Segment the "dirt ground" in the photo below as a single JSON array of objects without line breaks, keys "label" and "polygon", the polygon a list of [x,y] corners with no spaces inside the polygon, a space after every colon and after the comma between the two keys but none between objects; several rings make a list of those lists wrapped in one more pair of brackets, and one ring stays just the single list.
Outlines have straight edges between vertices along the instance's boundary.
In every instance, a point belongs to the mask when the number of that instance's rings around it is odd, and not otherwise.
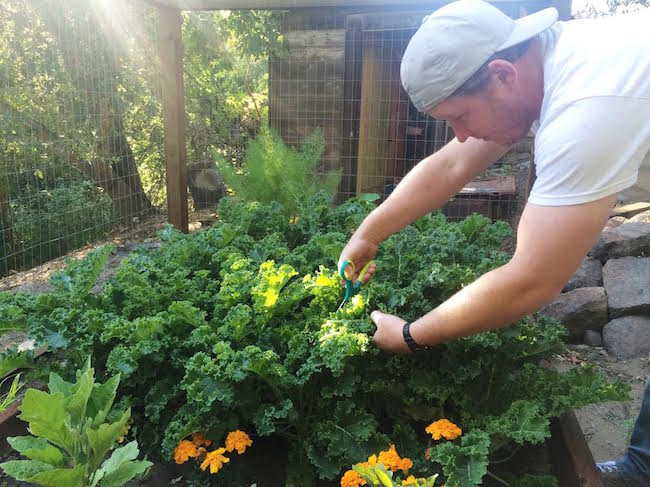
[{"label": "dirt ground", "polygon": [[620,360],[607,353],[604,348],[584,345],[567,345],[566,351],[554,357],[553,364],[560,370],[573,366],[583,364],[591,364],[609,380],[619,380],[631,386],[631,400],[626,402],[608,402],[585,407],[575,412],[590,449],[596,462],[619,459],[626,450],[634,422],[638,415],[647,377],[650,372],[650,365],[647,357],[624,360]]},{"label": "dirt ground", "polygon": [[[591,364],[611,380],[617,379],[630,384],[632,400],[621,403],[613,402],[589,406],[577,411],[576,414],[595,460],[604,461],[619,458],[625,451],[633,423],[638,414],[646,379],[650,370],[650,365],[647,357],[622,361],[608,354],[606,349],[584,345],[567,345],[567,349],[553,358],[554,366],[561,369],[585,363]],[[87,246],[68,255],[73,258],[80,258],[101,243],[112,242],[119,246],[110,256],[99,282],[104,282],[117,268],[122,260],[138,245],[156,245],[155,233],[166,223],[164,215],[140,223],[137,228],[112,235],[102,242]],[[47,278],[51,273],[64,267],[64,256],[32,269],[0,279],[0,291],[15,292],[19,290],[43,291],[47,289]],[[190,214],[190,231],[194,231],[215,221],[216,215],[210,211],[201,211]],[[26,337],[20,333],[11,333],[0,336],[0,351],[15,343],[21,343]]]}]

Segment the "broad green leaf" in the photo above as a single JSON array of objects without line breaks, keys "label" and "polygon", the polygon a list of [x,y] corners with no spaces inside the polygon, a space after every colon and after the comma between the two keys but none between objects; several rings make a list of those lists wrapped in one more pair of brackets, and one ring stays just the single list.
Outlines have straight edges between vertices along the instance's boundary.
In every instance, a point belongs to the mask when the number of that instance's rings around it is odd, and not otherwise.
[{"label": "broad green leaf", "polygon": [[133,441],[123,446],[118,448],[113,451],[109,459],[105,461],[101,468],[106,474],[110,473],[118,469],[121,464],[128,461],[137,459],[139,452],[137,441]]},{"label": "broad green leaf", "polygon": [[17,356],[0,356],[0,379],[11,372],[16,369],[33,368],[34,366],[33,359],[31,353],[26,351],[21,353]]},{"label": "broad green leaf", "polygon": [[19,437],[8,437],[7,441],[11,446],[15,450],[31,460],[38,460],[57,467],[62,465],[65,460],[61,451],[49,444],[45,438],[38,438],[31,436],[21,436]]},{"label": "broad green leaf", "polygon": [[34,389],[28,389],[20,407],[21,414],[20,419],[29,423],[29,430],[32,435],[45,438],[55,445],[62,447],[68,446],[66,443],[67,436],[64,424],[65,417],[64,398],[63,394],[59,392],[52,394],[42,391]]},{"label": "broad green leaf", "polygon": [[26,481],[32,478],[39,473],[52,470],[56,468],[49,464],[35,460],[12,460],[0,464],[0,468],[8,475],[20,481]]},{"label": "broad green leaf", "polygon": [[105,423],[100,425],[96,428],[92,428],[89,424],[84,427],[90,446],[92,450],[93,460],[97,462],[101,461],[120,435],[123,429],[130,417],[131,411],[129,407],[118,421],[109,424]]},{"label": "broad green leaf", "polygon": [[123,463],[114,471],[105,475],[101,483],[101,487],[118,487],[122,486],[135,477],[144,473],[154,464],[148,461],[129,461]]},{"label": "broad green leaf", "polygon": [[73,384],[67,382],[61,378],[57,373],[51,372],[49,377],[48,388],[51,394],[59,392],[66,398],[72,395]]},{"label": "broad green leaf", "polygon": [[56,469],[42,472],[35,475],[28,479],[27,481],[31,483],[46,487],[82,487],[86,465],[82,464],[70,469]]},{"label": "broad green leaf", "polygon": [[392,476],[392,472],[387,471],[383,465],[380,465],[375,468],[375,471],[379,480],[384,487],[393,487]]},{"label": "broad green leaf", "polygon": [[103,384],[94,384],[87,406],[86,413],[87,417],[93,418],[93,422],[92,426],[96,427],[104,421],[113,404],[118,386],[120,381],[120,374],[116,375]]},{"label": "broad green leaf", "polygon": [[72,388],[72,394],[66,406],[66,410],[70,415],[73,421],[73,425],[77,425],[83,422],[85,416],[86,406],[87,403],[94,385],[94,379],[93,375],[94,371],[90,369],[81,374],[77,381]]}]

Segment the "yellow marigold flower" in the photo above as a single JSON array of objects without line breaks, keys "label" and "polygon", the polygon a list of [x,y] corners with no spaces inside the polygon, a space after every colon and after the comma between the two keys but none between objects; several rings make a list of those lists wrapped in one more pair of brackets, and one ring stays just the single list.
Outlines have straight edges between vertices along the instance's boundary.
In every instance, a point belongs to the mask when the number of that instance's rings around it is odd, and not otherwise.
[{"label": "yellow marigold flower", "polygon": [[197,446],[190,441],[186,440],[182,440],[177,446],[174,451],[174,459],[177,464],[182,464],[189,460],[189,458],[194,458],[198,456]]},{"label": "yellow marigold flower", "polygon": [[366,482],[356,471],[352,470],[347,470],[341,479],[341,487],[358,487],[366,484]]},{"label": "yellow marigold flower", "polygon": [[411,459],[406,458],[402,459],[396,451],[395,445],[391,444],[388,451],[384,451],[380,452],[377,459],[377,463],[381,463],[388,469],[394,472],[401,470],[405,470],[409,469],[412,465]]},{"label": "yellow marigold flower", "polygon": [[427,433],[431,434],[434,440],[438,440],[443,437],[449,440],[453,440],[457,438],[462,435],[462,430],[458,426],[451,422],[446,419],[441,419],[430,424],[425,430]]},{"label": "yellow marigold flower", "polygon": [[252,441],[248,435],[244,432],[239,430],[234,431],[229,433],[227,437],[225,443],[226,449],[229,453],[236,449],[240,455],[245,452],[246,448],[252,445]]},{"label": "yellow marigold flower", "polygon": [[207,453],[205,458],[203,462],[201,463],[200,468],[205,471],[208,466],[210,467],[210,473],[216,473],[223,467],[224,463],[228,463],[230,459],[224,456],[225,448],[220,448],[218,449]]},{"label": "yellow marigold flower", "polygon": [[413,485],[417,484],[417,480],[414,475],[411,475],[402,481],[402,486],[409,485]]},{"label": "yellow marigold flower", "polygon": [[197,447],[202,446],[209,446],[213,443],[212,442],[211,440],[204,437],[203,434],[199,433],[196,433],[192,434],[192,443],[194,443]]}]

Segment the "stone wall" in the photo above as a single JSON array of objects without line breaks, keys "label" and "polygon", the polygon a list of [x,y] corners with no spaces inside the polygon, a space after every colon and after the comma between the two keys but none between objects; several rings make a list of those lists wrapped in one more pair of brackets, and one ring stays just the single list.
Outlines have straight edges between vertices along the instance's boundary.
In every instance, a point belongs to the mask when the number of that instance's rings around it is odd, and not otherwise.
[{"label": "stone wall", "polygon": [[562,294],[552,303],[542,308],[541,313],[557,319],[569,329],[569,341],[583,341],[592,346],[603,346],[612,354],[622,359],[644,356],[650,352],[650,211],[644,211],[629,218],[618,216],[611,218],[599,238],[565,288]]}]

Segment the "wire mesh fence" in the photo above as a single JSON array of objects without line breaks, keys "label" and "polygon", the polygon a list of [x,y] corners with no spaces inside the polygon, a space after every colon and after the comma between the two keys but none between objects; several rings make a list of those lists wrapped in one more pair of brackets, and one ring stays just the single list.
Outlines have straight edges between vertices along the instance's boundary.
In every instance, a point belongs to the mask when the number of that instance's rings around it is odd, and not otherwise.
[{"label": "wire mesh fence", "polygon": [[1,0],[0,5],[0,174],[0,275],[31,267],[105,236],[111,230],[133,224],[165,205],[161,122],[158,79],[150,60],[155,58],[155,8],[143,3],[36,0]]},{"label": "wire mesh fence", "polygon": [[[270,122],[287,141],[295,144],[318,127],[324,130],[326,145],[322,166],[323,171],[342,168],[342,179],[338,195],[338,201],[366,192],[376,193],[385,199],[401,180],[420,160],[439,149],[455,136],[448,123],[419,112],[410,101],[400,82],[400,61],[408,43],[423,19],[437,5],[423,5],[420,9],[396,8],[346,8],[300,9],[287,11],[282,26],[287,48],[284,53],[272,59],[269,72],[269,104]],[[487,171],[469,184],[442,209],[450,219],[457,220],[474,212],[515,223],[523,205],[531,157],[532,141],[523,141]],[[512,2],[498,5],[508,14],[515,17],[544,6],[529,2]]]},{"label": "wire mesh fence", "polygon": [[[158,5],[150,1],[105,0],[0,0],[0,249],[0,276],[33,266],[155,215],[163,215],[167,204],[158,36]],[[269,124],[289,147],[298,147],[317,132],[323,143],[317,171],[321,177],[333,172],[341,176],[334,198],[338,202],[365,192],[377,193],[384,200],[415,164],[455,137],[449,125],[417,111],[400,85],[399,69],[402,53],[423,17],[439,4],[432,4],[413,10],[365,7],[288,9],[281,11],[217,11],[183,12],[182,21],[184,91],[189,209],[213,209],[228,190],[216,161],[223,161],[240,172],[250,151],[249,145]],[[525,198],[531,144],[524,141],[455,197],[442,209],[452,221],[474,212],[515,223]],[[499,3],[513,18],[546,5],[527,2]],[[283,157],[288,153],[262,147],[262,156]]]}]

